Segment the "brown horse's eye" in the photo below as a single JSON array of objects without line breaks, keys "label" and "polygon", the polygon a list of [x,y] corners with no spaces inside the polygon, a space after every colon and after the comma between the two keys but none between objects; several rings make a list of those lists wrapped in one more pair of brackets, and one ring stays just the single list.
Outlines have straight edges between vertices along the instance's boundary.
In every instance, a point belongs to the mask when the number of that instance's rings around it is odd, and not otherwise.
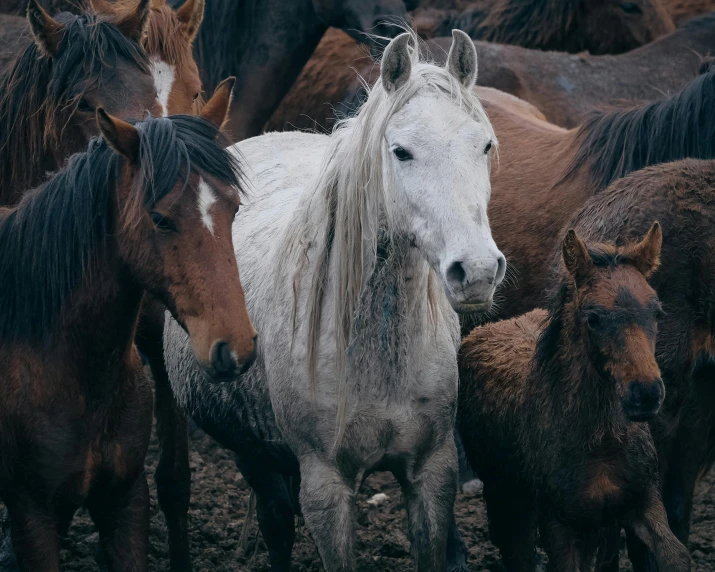
[{"label": "brown horse's eye", "polygon": [[640,6],[633,2],[624,1],[626,2],[621,2],[621,8],[625,13],[630,14],[642,14],[642,10]]},{"label": "brown horse's eye", "polygon": [[81,112],[90,113],[94,112],[95,110],[94,108],[86,99],[82,98],[79,102],[77,106],[77,110]]},{"label": "brown horse's eye", "polygon": [[193,104],[198,98],[200,94],[198,92],[193,96],[192,101]]},{"label": "brown horse's eye", "polygon": [[168,218],[157,212],[152,212],[151,215],[152,221],[156,229],[162,232],[176,232],[176,227],[173,221]]}]

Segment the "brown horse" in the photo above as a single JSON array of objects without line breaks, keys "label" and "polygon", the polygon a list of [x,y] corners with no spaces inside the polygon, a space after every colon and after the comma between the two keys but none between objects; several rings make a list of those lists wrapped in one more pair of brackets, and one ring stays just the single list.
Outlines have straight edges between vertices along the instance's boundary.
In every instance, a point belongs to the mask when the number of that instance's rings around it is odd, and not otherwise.
[{"label": "brown horse", "polygon": [[461,10],[417,10],[415,16],[416,25],[426,31],[428,37],[449,36],[453,28],[461,29],[475,39],[514,45],[532,49],[565,51],[575,53],[585,51],[595,54],[617,54],[642,46],[675,29],[672,19],[660,0],[599,0],[547,0],[535,1],[513,0],[483,0],[471,3]]},{"label": "brown horse", "polygon": [[[639,49],[617,56],[572,55],[476,41],[480,65],[479,84],[496,88],[515,95],[536,105],[551,122],[568,127],[577,126],[589,112],[596,108],[621,104],[625,101],[650,101],[679,90],[696,76],[703,55],[715,50],[715,15],[708,15],[693,21],[673,33]],[[268,123],[267,130],[282,130],[315,127],[329,129],[335,122],[335,113],[350,113],[363,93],[360,75],[371,85],[378,75],[378,68],[361,48],[344,34],[336,30],[327,33],[289,92]],[[438,38],[427,42],[426,48],[437,61],[444,61],[449,47],[449,38]]]},{"label": "brown horse", "polygon": [[689,553],[670,530],[660,493],[657,453],[646,420],[657,414],[665,393],[655,355],[657,319],[662,313],[659,300],[646,280],[658,268],[662,241],[661,228],[656,222],[641,241],[621,245],[584,243],[572,228],[561,243],[564,267],[547,311],[535,310],[518,318],[478,327],[463,340],[459,358],[460,378],[458,421],[468,460],[483,482],[491,538],[500,551],[508,572],[532,572],[536,566],[536,528],[549,559],[549,570],[591,570],[598,546],[613,521],[628,527],[654,551],[660,571],[683,572],[691,570]]},{"label": "brown horse", "polygon": [[[156,110],[164,116],[191,112],[194,108],[194,102],[199,100],[201,84],[198,68],[192,54],[193,43],[203,18],[205,0],[188,0],[178,10],[174,10],[163,0],[150,0],[150,8],[141,38],[141,43],[150,60],[150,69],[157,91],[159,106]],[[123,0],[114,2],[107,0],[36,0],[43,8],[53,13],[64,11],[80,14],[85,11],[95,11],[98,17],[109,17],[114,21],[120,21],[131,16],[137,5],[136,0]],[[6,69],[15,56],[31,43],[27,29],[26,20],[11,16],[0,16],[0,23],[3,27],[0,36],[0,70]],[[26,11],[28,0],[23,0],[8,8]]]},{"label": "brown horse", "polygon": [[[598,241],[610,236],[621,245],[640,235],[654,217],[661,222],[664,235],[661,267],[650,280],[661,301],[665,315],[660,318],[656,352],[666,389],[665,401],[660,413],[651,422],[651,429],[659,455],[664,500],[671,528],[681,542],[688,543],[693,493],[696,480],[709,469],[715,459],[715,396],[712,388],[715,358],[714,285],[715,266],[715,161],[684,160],[650,167],[618,180],[587,202],[568,223],[589,240]],[[632,537],[629,541],[629,554],[636,570],[655,572],[654,562]],[[618,570],[617,549],[612,556],[612,570]]]},{"label": "brown horse", "polygon": [[[358,39],[373,45],[373,39],[365,33],[393,35],[401,29],[382,23],[387,20],[404,19],[407,8],[414,7],[415,0],[261,0],[213,0],[207,3],[203,25],[197,37],[195,53],[201,71],[204,88],[211,89],[222,78],[232,74],[238,78],[235,92],[235,102],[227,129],[236,141],[260,134],[265,124],[294,82],[301,70],[312,54],[329,26],[341,27]],[[181,5],[183,0],[170,0],[173,6]]]},{"label": "brown horse", "polygon": [[157,105],[156,91],[150,72],[149,60],[137,42],[142,32],[148,11],[148,0],[143,0],[124,18],[113,23],[86,12],[76,15],[63,13],[53,19],[34,0],[28,5],[28,19],[33,40],[18,55],[12,66],[0,76],[0,205],[13,204],[19,199],[21,192],[40,182],[47,172],[56,170],[68,155],[83,148],[89,138],[97,132],[94,116],[96,108],[102,106],[114,115],[122,117],[140,117]]},{"label": "brown horse", "polygon": [[104,139],[92,139],[86,152],[74,155],[65,168],[42,186],[25,194],[18,206],[0,214],[0,361],[3,365],[0,406],[0,496],[9,510],[11,536],[15,555],[22,571],[59,571],[59,540],[79,506],[86,506],[96,524],[110,570],[147,571],[149,500],[143,464],[151,429],[151,395],[133,339],[144,290],[159,297],[189,332],[196,360],[213,376],[238,376],[255,357],[255,333],[247,314],[232,247],[231,226],[239,204],[240,170],[234,158],[215,139],[228,111],[232,81],[221,85],[198,119],[188,116],[148,120],[132,125],[97,109],[97,121]]},{"label": "brown horse", "polygon": [[693,18],[715,10],[715,0],[663,0],[664,6],[671,16],[675,25],[679,26]]}]

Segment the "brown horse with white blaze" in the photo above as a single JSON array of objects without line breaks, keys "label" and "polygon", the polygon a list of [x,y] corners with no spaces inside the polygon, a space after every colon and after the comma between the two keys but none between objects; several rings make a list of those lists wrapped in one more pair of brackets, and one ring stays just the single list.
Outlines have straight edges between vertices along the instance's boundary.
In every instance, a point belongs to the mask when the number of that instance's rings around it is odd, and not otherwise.
[{"label": "brown horse with white blaze", "polygon": [[255,356],[255,332],[247,314],[232,246],[231,226],[240,201],[241,171],[236,159],[216,140],[229,108],[232,80],[220,86],[199,117],[183,116],[146,120],[132,125],[97,109],[97,120],[103,139],[92,139],[86,152],[73,156],[66,167],[42,186],[25,194],[17,207],[0,211],[0,360],[5,366],[0,375],[0,497],[9,510],[11,541],[21,570],[49,572],[59,571],[59,538],[65,533],[76,510],[85,505],[96,524],[109,568],[116,571],[147,571],[149,500],[143,464],[151,430],[152,395],[133,341],[144,290],[156,295],[188,331],[197,362],[213,376],[239,375]]},{"label": "brown horse with white blaze", "polygon": [[656,222],[642,240],[621,245],[585,243],[570,229],[562,244],[563,265],[548,312],[538,309],[517,318],[479,327],[464,339],[460,354],[459,425],[468,460],[483,481],[491,538],[500,550],[508,572],[533,572],[536,565],[536,528],[549,558],[549,569],[561,571],[591,570],[596,553],[613,521],[632,531],[654,551],[659,570],[689,572],[691,557],[669,528],[661,496],[656,449],[648,425],[640,422],[653,418],[664,400],[664,387],[655,355],[657,324],[661,305],[647,278],[659,267],[662,231]]}]

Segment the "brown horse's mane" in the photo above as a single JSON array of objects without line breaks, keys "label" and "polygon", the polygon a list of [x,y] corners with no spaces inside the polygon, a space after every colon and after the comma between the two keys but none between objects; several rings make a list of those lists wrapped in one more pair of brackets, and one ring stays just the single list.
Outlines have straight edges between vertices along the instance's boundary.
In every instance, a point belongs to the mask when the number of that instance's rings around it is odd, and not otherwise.
[{"label": "brown horse's mane", "polygon": [[[122,184],[123,157],[113,151],[102,138],[93,138],[85,151],[72,156],[66,166],[42,186],[25,194],[16,208],[0,212],[0,339],[49,343],[55,338],[58,320],[68,298],[83,280],[92,280],[92,270],[98,262],[107,259],[112,235],[117,231],[113,199],[118,185]],[[140,164],[137,168],[131,198],[126,204],[122,216],[123,225],[129,225],[173,189],[178,181],[187,181],[190,173],[215,179],[238,190],[242,188],[242,177],[239,162],[217,138],[218,132],[214,125],[197,116],[176,116],[169,118],[151,118],[136,124],[140,139]]]},{"label": "brown horse's mane", "polygon": [[0,197],[10,188],[23,189],[28,187],[38,174],[38,170],[60,161],[64,153],[58,148],[62,139],[62,119],[75,110],[87,89],[91,87],[106,66],[115,66],[121,58],[148,72],[148,60],[139,45],[125,37],[118,28],[90,13],[77,14],[61,13],[55,19],[65,26],[65,34],[58,53],[53,57],[45,56],[34,42],[21,52],[11,67],[0,76]]},{"label": "brown horse's mane", "polygon": [[562,180],[572,178],[584,166],[589,169],[593,193],[605,189],[612,181],[649,165],[674,161],[685,158],[714,159],[715,152],[715,71],[708,71],[694,80],[678,93],[666,99],[622,110],[592,113],[580,127],[576,136],[578,148]]},{"label": "brown horse's mane", "polygon": [[[512,0],[502,0],[495,5],[481,21],[477,21],[476,37],[490,42],[514,44],[533,49],[546,49],[550,46],[560,46],[563,42],[563,38],[569,31],[577,16],[582,0],[544,0],[534,1]],[[541,22],[540,26],[535,26],[533,22]]]},{"label": "brown horse's mane", "polygon": [[[251,39],[251,32],[259,9],[258,0],[208,0],[205,5],[203,19],[200,30],[194,42],[194,49],[197,62],[202,64],[201,75],[205,90],[210,92],[225,78],[235,74],[239,61]],[[178,9],[186,0],[166,0],[174,9]],[[245,78],[241,81],[250,81],[250,78]]]}]

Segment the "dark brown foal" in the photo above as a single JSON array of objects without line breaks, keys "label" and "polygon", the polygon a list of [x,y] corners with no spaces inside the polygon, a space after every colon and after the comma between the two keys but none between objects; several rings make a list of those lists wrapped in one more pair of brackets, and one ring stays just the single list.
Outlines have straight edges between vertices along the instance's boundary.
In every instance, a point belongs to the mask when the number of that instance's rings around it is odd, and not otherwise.
[{"label": "dark brown foal", "polygon": [[596,551],[609,525],[616,522],[626,527],[654,551],[661,571],[684,572],[690,569],[689,553],[670,531],[661,497],[656,450],[647,421],[657,414],[665,394],[654,352],[660,304],[647,279],[659,265],[662,235],[657,222],[640,242],[618,247],[608,244],[587,245],[570,229],[562,245],[564,267],[549,311],[535,310],[520,317],[476,328],[463,342],[460,359],[459,425],[468,459],[483,482],[491,535],[509,572],[534,570],[537,528],[549,558],[549,570],[561,572],[591,571]]}]

